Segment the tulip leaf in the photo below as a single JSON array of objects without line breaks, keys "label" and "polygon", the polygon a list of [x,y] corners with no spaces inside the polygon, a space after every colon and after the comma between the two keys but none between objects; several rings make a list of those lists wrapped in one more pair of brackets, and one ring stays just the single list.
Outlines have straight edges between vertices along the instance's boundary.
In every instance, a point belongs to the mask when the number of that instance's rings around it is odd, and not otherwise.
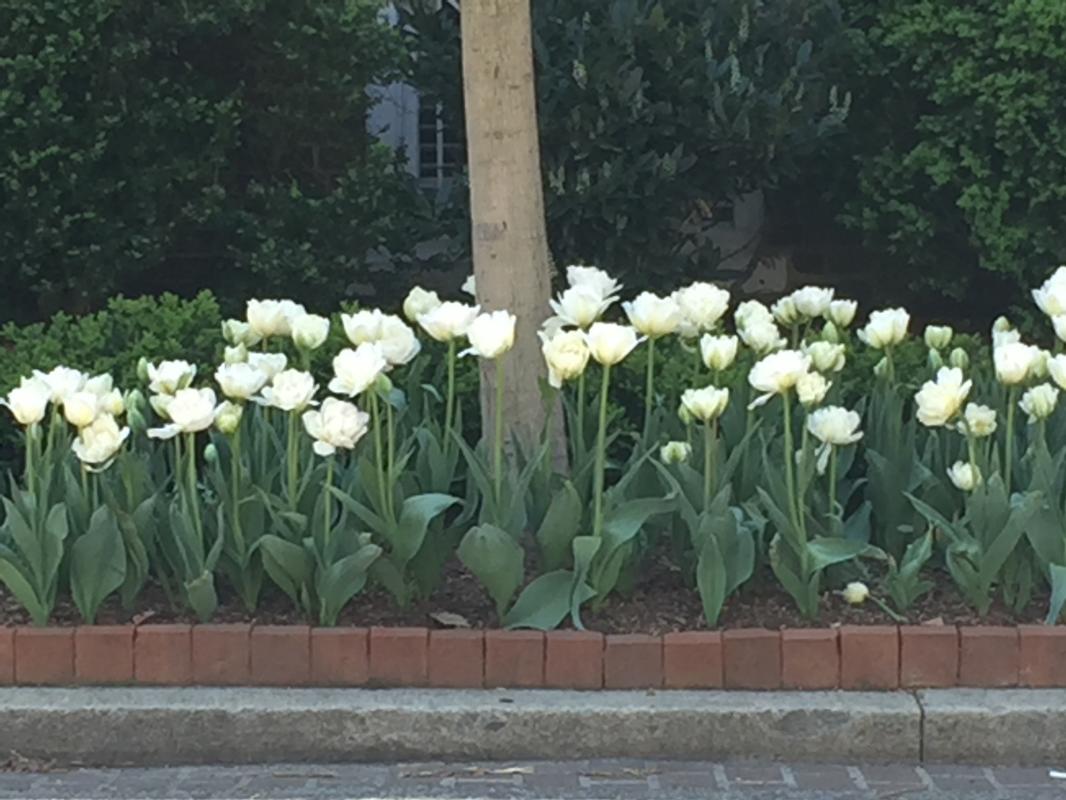
[{"label": "tulip leaf", "polygon": [[715,536],[708,535],[700,553],[696,569],[697,585],[703,607],[706,624],[712,628],[716,626],[727,595],[727,584],[728,578],[725,564]]},{"label": "tulip leaf", "polygon": [[543,567],[547,571],[564,568],[571,551],[571,544],[580,527],[584,510],[581,498],[572,482],[567,481],[554,496],[536,533],[536,539],[540,547]]},{"label": "tulip leaf", "polygon": [[29,613],[35,625],[42,626],[46,624],[51,610],[41,602],[30,582],[13,561],[4,556],[0,560],[0,580],[23,606]]},{"label": "tulip leaf", "polygon": [[570,612],[574,599],[580,605],[595,596],[595,592],[586,584],[583,583],[574,588],[573,572],[569,570],[557,570],[538,577],[524,589],[511,609],[502,621],[504,627],[509,629],[524,628],[547,631],[556,628]]},{"label": "tulip leaf", "polygon": [[297,605],[301,605],[300,590],[310,580],[313,567],[309,556],[303,547],[273,534],[268,534],[259,539],[257,546],[261,554],[264,569],[278,587]]},{"label": "tulip leaf", "polygon": [[400,568],[412,559],[421,547],[431,520],[455,504],[460,502],[459,498],[444,494],[430,493],[407,498],[403,503],[399,519],[389,536],[392,549],[390,557]]},{"label": "tulip leaf", "polygon": [[186,596],[190,606],[201,622],[207,622],[214,613],[218,605],[218,600],[214,582],[214,573],[205,570],[202,574],[184,583]]},{"label": "tulip leaf", "polygon": [[90,624],[94,623],[100,604],[123,584],[126,576],[127,561],[125,544],[115,514],[106,506],[101,506],[93,512],[87,532],[77,538],[71,548],[70,579],[72,597],[84,620]]},{"label": "tulip leaf", "polygon": [[573,539],[572,546],[574,565],[574,578],[571,593],[571,616],[575,627],[579,630],[584,630],[580,615],[580,607],[588,598],[584,597],[581,588],[587,585],[586,581],[591,569],[593,560],[603,544],[602,538],[587,536],[581,536]]},{"label": "tulip leaf", "polygon": [[1051,586],[1052,590],[1048,614],[1045,620],[1045,625],[1056,625],[1062,614],[1063,608],[1066,604],[1066,566],[1058,564],[1052,564],[1049,568]]},{"label": "tulip leaf", "polygon": [[378,559],[382,552],[380,547],[368,544],[320,570],[316,577],[316,589],[319,605],[319,623],[324,626],[333,626],[344,607],[351,599],[365,587],[370,567]]},{"label": "tulip leaf", "polygon": [[498,616],[503,617],[515,593],[524,579],[524,552],[520,544],[507,532],[493,525],[486,524],[472,528],[463,538],[458,549],[458,556],[464,565],[486,588],[494,602]]},{"label": "tulip leaf", "polygon": [[672,511],[676,505],[676,493],[670,492],[666,497],[656,498],[643,498],[625,502],[611,509],[606,513],[603,524],[604,550],[610,552],[627,543],[638,533],[650,517]]},{"label": "tulip leaf", "polygon": [[807,550],[810,558],[809,563],[809,568],[812,574],[816,574],[829,566],[850,560],[864,553],[868,547],[867,543],[832,537],[815,537],[807,543]]}]

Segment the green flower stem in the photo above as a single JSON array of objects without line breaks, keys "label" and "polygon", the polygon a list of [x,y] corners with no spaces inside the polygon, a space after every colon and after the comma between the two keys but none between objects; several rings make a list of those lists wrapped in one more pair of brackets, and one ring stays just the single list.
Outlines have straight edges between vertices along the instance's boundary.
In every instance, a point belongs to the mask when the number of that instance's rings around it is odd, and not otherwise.
[{"label": "green flower stem", "polygon": [[331,490],[333,482],[334,466],[335,457],[331,455],[327,459],[327,467],[323,499],[323,541],[327,546],[331,538],[331,521],[332,517],[331,506]]},{"label": "green flower stem", "polygon": [[606,456],[605,456],[609,382],[610,376],[610,365],[603,365],[601,392],[599,400],[599,411],[593,493],[594,497],[594,517],[593,536],[602,537],[603,529],[603,498]]},{"label": "green flower stem", "polygon": [[37,423],[33,423],[26,428],[26,447],[24,480],[28,491],[36,496],[37,492],[36,485],[36,481],[37,451],[39,447],[39,428]]},{"label": "green flower stem", "polygon": [[717,489],[716,465],[717,433],[717,419],[704,421],[704,500],[703,509],[705,513],[710,507],[713,494]]},{"label": "green flower stem", "polygon": [[577,390],[576,431],[576,447],[574,448],[575,460],[575,466],[577,460],[576,456],[585,452],[586,443],[585,434],[585,416],[587,399],[586,394],[586,371],[583,370],[578,379]]},{"label": "green flower stem", "polygon": [[656,340],[653,338],[648,338],[648,352],[646,374],[645,399],[645,408],[643,434],[646,441],[651,425],[652,411],[654,400],[654,376],[655,346]]},{"label": "green flower stem", "polygon": [[239,513],[241,477],[241,432],[239,423],[230,441],[231,449],[231,482],[232,524],[234,539],[242,556],[244,552],[244,542]]},{"label": "green flower stem", "polygon": [[1014,440],[1014,425],[1015,407],[1017,403],[1017,394],[1018,390],[1016,386],[1011,386],[1008,391],[1006,418],[1004,457],[1004,481],[1006,493],[1009,499],[1011,494],[1012,484],[1013,450]]},{"label": "green flower stem", "polygon": [[887,380],[890,385],[895,385],[895,369],[893,355],[893,351],[891,347],[885,347],[884,353],[885,352]]},{"label": "green flower stem", "polygon": [[188,503],[190,507],[195,530],[199,541],[203,543],[203,531],[197,492],[197,481],[195,433],[188,433],[186,451],[188,476]]},{"label": "green flower stem", "polygon": [[788,497],[790,516],[798,533],[801,529],[798,514],[798,498],[796,494],[796,487],[794,457],[794,444],[792,426],[792,414],[790,393],[786,391],[782,393],[784,425],[784,452],[786,483],[786,489]]},{"label": "green flower stem", "polygon": [[89,475],[88,470],[84,464],[79,468],[82,494],[87,504],[91,504],[91,499],[89,493]]},{"label": "green flower stem", "polygon": [[389,505],[389,513],[395,519],[395,501],[394,494],[391,490],[396,477],[395,472],[395,417],[392,403],[387,400],[385,401],[386,417],[387,447],[387,483],[390,488],[387,498]]},{"label": "green flower stem", "polygon": [[829,512],[831,516],[836,513],[837,470],[837,447],[833,445],[829,445],[830,450],[829,457]]},{"label": "green flower stem", "polygon": [[493,460],[495,501],[497,513],[501,512],[503,469],[504,430],[504,400],[505,376],[504,355],[500,355],[495,362],[495,381],[494,436],[494,456]]},{"label": "green flower stem", "polygon": [[287,428],[287,441],[286,445],[287,455],[287,490],[290,510],[295,511],[297,506],[298,497],[297,486],[298,476],[297,447],[298,443],[297,416],[296,412],[292,411],[288,413]]},{"label": "green flower stem", "polygon": [[452,445],[451,436],[455,406],[455,380],[456,344],[454,339],[450,339],[448,343],[447,362],[447,380],[445,417],[443,434],[444,438],[444,444],[443,449],[446,457],[449,453]]},{"label": "green flower stem", "polygon": [[971,465],[974,469],[978,469],[977,451],[975,438],[967,428],[966,435],[967,447],[969,460]]},{"label": "green flower stem", "polygon": [[380,421],[380,412],[378,399],[376,391],[372,388],[369,395],[369,399],[374,436],[375,462],[378,475],[379,499],[382,513],[391,519],[388,501],[389,490],[384,472],[384,463],[383,446]]}]

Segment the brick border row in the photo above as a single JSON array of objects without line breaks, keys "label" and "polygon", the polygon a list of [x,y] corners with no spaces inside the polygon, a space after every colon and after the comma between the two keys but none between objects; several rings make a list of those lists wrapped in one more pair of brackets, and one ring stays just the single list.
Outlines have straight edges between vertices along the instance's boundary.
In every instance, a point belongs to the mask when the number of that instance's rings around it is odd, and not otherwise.
[{"label": "brick border row", "polygon": [[436,687],[442,688],[695,689],[880,690],[947,687],[1066,687],[1066,627],[843,626],[825,629],[750,629],[646,635],[605,635],[589,632],[434,630],[423,628],[314,628],[306,626],[198,625],[148,625],[0,629],[0,685],[202,685]]}]

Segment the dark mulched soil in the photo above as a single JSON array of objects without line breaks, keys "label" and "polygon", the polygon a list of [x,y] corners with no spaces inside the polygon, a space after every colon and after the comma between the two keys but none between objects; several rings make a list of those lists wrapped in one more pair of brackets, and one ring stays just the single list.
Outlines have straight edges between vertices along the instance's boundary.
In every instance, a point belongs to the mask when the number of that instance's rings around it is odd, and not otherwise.
[{"label": "dark mulched soil", "polygon": [[[655,558],[646,563],[638,584],[625,596],[615,594],[600,610],[585,606],[582,619],[587,629],[609,633],[663,633],[704,628],[699,597],[694,588],[686,586],[679,570],[667,558]],[[458,615],[473,628],[497,628],[495,613],[481,586],[455,561],[447,567],[442,584],[430,599],[417,601],[405,610],[397,607],[389,594],[376,587],[356,596],[343,613],[338,624],[344,626],[412,626],[445,627],[454,625],[457,620],[437,621],[436,615]],[[895,624],[893,619],[870,601],[859,607],[847,605],[836,593],[824,595],[820,620],[811,621],[799,616],[790,597],[778,586],[771,574],[756,579],[727,603],[720,621],[720,628],[766,627],[770,629],[822,627],[841,624]],[[997,601],[988,614],[980,618],[955,590],[948,574],[936,575],[936,587],[903,616],[912,624],[1008,625],[1042,622],[1047,606],[1047,596],[1036,596],[1026,611],[1017,615]],[[286,597],[266,586],[257,613],[249,615],[234,597],[224,594],[213,622],[254,622],[260,624],[302,624],[308,622]],[[98,624],[196,622],[188,611],[171,609],[162,591],[150,586],[142,595],[134,612],[125,612],[114,597],[99,611]],[[29,618],[11,595],[5,592],[0,593],[0,625],[29,624]],[[80,624],[80,616],[71,601],[62,598],[53,616],[52,624],[63,626]]]}]

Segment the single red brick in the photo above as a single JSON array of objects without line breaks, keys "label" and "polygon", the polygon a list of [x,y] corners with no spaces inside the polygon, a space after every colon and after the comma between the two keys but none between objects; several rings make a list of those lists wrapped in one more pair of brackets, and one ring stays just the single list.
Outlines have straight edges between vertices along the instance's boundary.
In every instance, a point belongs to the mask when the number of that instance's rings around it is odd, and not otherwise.
[{"label": "single red brick", "polygon": [[0,627],[0,685],[10,685],[14,683],[15,677],[15,629],[11,627]]},{"label": "single red brick", "polygon": [[552,631],[546,634],[545,647],[545,686],[552,688],[587,689],[603,689],[604,638],[602,634],[589,631],[567,631]]},{"label": "single red brick", "polygon": [[959,628],[960,643],[959,685],[971,687],[1003,687],[1017,685],[1019,674],[1019,635],[1016,627],[975,626]]},{"label": "single red brick", "polygon": [[762,629],[740,629],[723,632],[724,670],[724,682],[727,689],[778,689],[781,684],[781,638],[778,632]]},{"label": "single red brick", "polygon": [[126,625],[114,626],[80,626],[75,631],[75,673],[79,683],[90,684],[120,684],[133,682],[133,655],[134,627]]},{"label": "single red brick", "polygon": [[782,684],[784,688],[809,690],[836,689],[840,684],[840,653],[837,629],[789,629],[781,632]]},{"label": "single red brick", "polygon": [[69,684],[74,682],[74,628],[42,628],[20,627],[15,630],[15,681],[19,684],[35,684],[46,685]]},{"label": "single red brick", "polygon": [[639,634],[611,635],[606,637],[604,653],[604,686],[609,689],[658,688],[663,684],[663,643],[661,637]]},{"label": "single red brick", "polygon": [[840,688],[848,690],[866,689],[885,690],[899,688],[899,634],[897,626],[879,626],[842,626],[840,630]]},{"label": "single red brick", "polygon": [[489,687],[518,688],[542,687],[544,682],[545,638],[543,632],[522,630],[518,631],[488,631],[485,636],[485,685]]},{"label": "single red brick", "polygon": [[247,685],[250,681],[250,645],[251,625],[246,624],[195,625],[192,630],[192,674],[194,683],[200,685]]},{"label": "single red brick", "polygon": [[672,689],[719,688],[723,686],[723,665],[722,638],[720,632],[700,631],[692,631],[666,634],[663,638],[663,661],[664,687]]},{"label": "single red brick", "polygon": [[958,678],[959,652],[958,630],[953,626],[918,626],[900,626],[900,684],[902,688],[950,688],[956,685]]},{"label": "single red brick", "polygon": [[429,633],[428,650],[428,681],[430,686],[452,688],[483,688],[485,677],[485,635],[482,631],[468,630],[434,630]]},{"label": "single red brick", "polygon": [[192,626],[182,624],[139,625],[134,632],[134,676],[137,683],[161,685],[188,685],[192,676],[191,639]]},{"label": "single red brick", "polygon": [[314,628],[311,632],[311,660],[312,682],[317,685],[340,686],[358,686],[367,684],[369,674],[369,655],[368,651],[369,631],[365,628]]},{"label": "single red brick", "polygon": [[251,682],[256,685],[291,686],[306,686],[311,678],[310,627],[301,625],[265,625],[253,627],[250,636],[251,668]]},{"label": "single red brick", "polygon": [[1060,626],[1024,625],[1018,627],[1020,650],[1020,683],[1024,686],[1037,688],[1056,687],[1066,687],[1066,628]]},{"label": "single red brick", "polygon": [[428,630],[424,628],[393,628],[375,627],[370,629],[370,683],[379,686],[425,686],[428,676]]}]

